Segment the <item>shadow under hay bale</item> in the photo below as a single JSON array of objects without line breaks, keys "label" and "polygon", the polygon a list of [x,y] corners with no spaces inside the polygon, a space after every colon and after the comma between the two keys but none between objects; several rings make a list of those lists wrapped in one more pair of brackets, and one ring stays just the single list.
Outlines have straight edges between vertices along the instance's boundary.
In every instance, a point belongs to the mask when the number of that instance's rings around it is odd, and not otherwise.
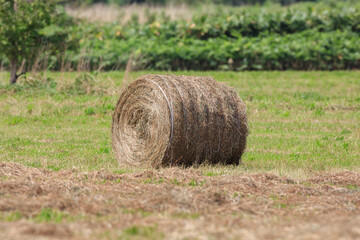
[{"label": "shadow under hay bale", "polygon": [[122,94],[118,101],[113,115],[112,132],[112,143],[117,159],[121,165],[140,166],[151,166],[155,167],[179,165],[189,166],[204,163],[238,164],[245,149],[248,129],[245,105],[233,89],[223,84],[216,82],[212,77],[200,77],[165,75],[147,75],[139,78],[130,85]]}]

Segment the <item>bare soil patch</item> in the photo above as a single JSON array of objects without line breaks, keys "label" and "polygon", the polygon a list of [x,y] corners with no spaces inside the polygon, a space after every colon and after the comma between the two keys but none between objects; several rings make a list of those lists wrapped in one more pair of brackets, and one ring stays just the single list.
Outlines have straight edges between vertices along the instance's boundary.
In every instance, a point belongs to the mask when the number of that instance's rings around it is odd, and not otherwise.
[{"label": "bare soil patch", "polygon": [[[53,172],[41,169],[25,167],[19,164],[2,162],[0,166],[0,208],[2,219],[0,223],[0,239],[110,239],[118,237],[131,238],[200,239],[235,239],[239,238],[250,239],[360,239],[360,172],[342,172],[318,174],[302,181],[295,180],[266,173],[212,176],[204,176],[201,170],[174,168],[119,174],[115,174],[103,171],[91,172],[80,172],[73,170],[64,170]],[[51,209],[58,214],[66,216],[59,221],[50,220],[46,222],[38,221],[40,212],[46,209]],[[21,218],[10,220],[5,217],[16,212]]]}]

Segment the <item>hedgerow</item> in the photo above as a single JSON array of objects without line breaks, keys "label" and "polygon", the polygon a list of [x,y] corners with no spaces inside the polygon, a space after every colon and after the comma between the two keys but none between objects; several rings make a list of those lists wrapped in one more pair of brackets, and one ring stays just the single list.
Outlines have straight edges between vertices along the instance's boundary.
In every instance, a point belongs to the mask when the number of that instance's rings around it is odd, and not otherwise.
[{"label": "hedgerow", "polygon": [[[60,31],[68,34],[64,54],[52,53],[46,58],[48,62],[48,68],[52,70],[60,70],[66,66],[68,70],[113,70],[125,68],[130,56],[138,69],[177,70],[284,70],[288,69],[309,70],[360,69],[360,12],[357,5],[351,6],[340,5],[336,8],[324,7],[280,8],[276,11],[266,11],[261,8],[241,11],[219,12],[215,14],[202,13],[187,20],[171,20],[166,14],[149,16],[147,23],[139,23],[136,17],[126,23],[119,22],[96,24],[78,20]],[[59,26],[53,26],[58,31]]]}]

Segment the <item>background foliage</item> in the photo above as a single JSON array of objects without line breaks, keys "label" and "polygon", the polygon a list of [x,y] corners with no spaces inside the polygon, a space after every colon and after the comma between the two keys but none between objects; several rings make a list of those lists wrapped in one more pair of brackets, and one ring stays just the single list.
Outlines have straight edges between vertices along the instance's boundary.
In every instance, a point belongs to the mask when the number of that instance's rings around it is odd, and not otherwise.
[{"label": "background foliage", "polygon": [[[256,7],[235,8],[229,11],[225,11],[220,8],[214,13],[199,12],[190,19],[171,20],[167,14],[148,14],[145,23],[140,23],[136,14],[127,22],[117,21],[110,23],[90,23],[83,20],[72,19],[64,15],[62,19],[43,30],[45,41],[49,43],[62,42],[51,46],[62,46],[65,50],[58,49],[40,56],[47,61],[46,68],[53,70],[109,70],[124,69],[131,55],[133,66],[137,69],[182,70],[283,70],[291,69],[302,70],[317,70],[360,69],[360,17],[359,4],[353,4],[338,2],[329,4],[299,4],[291,8],[272,5],[265,7]],[[60,32],[66,34],[66,41],[55,34]],[[8,60],[2,55],[3,66],[7,66]]]},{"label": "background foliage", "polygon": [[76,4],[86,4],[99,3],[124,5],[131,4],[144,4],[155,5],[178,4],[191,4],[189,5],[198,4],[223,4],[236,6],[245,5],[259,5],[273,3],[278,3],[284,5],[288,5],[301,2],[313,2],[330,1],[328,0],[198,0],[194,1],[190,0],[88,0],[84,1],[74,0],[69,1]]},{"label": "background foliage", "polygon": [[16,70],[22,62],[29,67],[32,67],[38,59],[44,57],[42,54],[45,48],[54,56],[59,56],[59,51],[64,52],[64,44],[67,40],[67,30],[62,29],[67,26],[67,18],[64,12],[57,11],[58,0],[44,1],[38,0],[28,1],[0,0],[0,57],[6,58],[8,63]]}]

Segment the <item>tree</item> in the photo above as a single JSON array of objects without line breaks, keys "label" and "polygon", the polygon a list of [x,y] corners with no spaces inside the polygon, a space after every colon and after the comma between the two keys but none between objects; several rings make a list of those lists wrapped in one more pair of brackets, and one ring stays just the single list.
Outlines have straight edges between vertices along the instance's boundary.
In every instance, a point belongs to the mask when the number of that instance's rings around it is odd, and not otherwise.
[{"label": "tree", "polygon": [[41,0],[0,0],[0,50],[9,60],[11,73],[10,84],[15,84],[18,78],[22,73],[18,75],[17,72],[20,64],[24,59],[29,62],[36,57],[36,55],[41,47],[44,37],[40,31],[52,23],[52,18],[56,12],[56,7],[58,0],[49,0],[45,1]]}]

